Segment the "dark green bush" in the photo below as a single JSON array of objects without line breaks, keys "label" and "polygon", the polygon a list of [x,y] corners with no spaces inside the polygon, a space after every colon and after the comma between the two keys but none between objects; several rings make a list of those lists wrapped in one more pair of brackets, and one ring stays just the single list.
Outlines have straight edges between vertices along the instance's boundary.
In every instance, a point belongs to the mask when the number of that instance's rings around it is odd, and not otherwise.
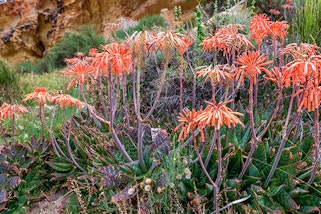
[{"label": "dark green bush", "polygon": [[136,26],[132,27],[130,27],[124,31],[123,29],[116,31],[116,37],[120,39],[125,39],[127,36],[128,35],[126,34],[131,35],[136,31],[141,31],[150,30],[155,26],[162,27],[162,28],[166,27],[165,19],[162,17],[160,16],[155,15],[151,16],[148,16],[144,17],[140,20]]},{"label": "dark green bush", "polygon": [[15,100],[19,100],[21,98],[20,87],[18,75],[14,73],[10,67],[4,61],[0,60],[0,103],[7,102],[11,103],[11,102]]},{"label": "dark green bush", "polygon": [[18,65],[18,71],[27,72],[33,72],[38,74],[50,72],[52,70],[56,69],[60,69],[66,66],[66,64],[64,61],[65,58],[72,58],[76,52],[82,52],[85,54],[87,54],[90,48],[95,48],[99,49],[100,45],[105,43],[103,36],[98,36],[92,27],[84,26],[80,33],[66,33],[63,39],[53,47],[50,51],[48,55],[43,58],[36,61],[35,64],[29,61],[24,62]]},{"label": "dark green bush", "polygon": [[93,48],[99,48],[101,44],[104,44],[105,42],[103,37],[97,35],[93,28],[86,26],[87,27],[83,27],[81,33],[66,33],[66,34],[63,40],[55,45],[50,51],[50,52],[47,56],[48,59],[53,69],[54,68],[61,68],[65,66],[66,65],[64,61],[65,58],[69,58],[73,57],[76,52],[82,52],[86,55],[90,49]]}]

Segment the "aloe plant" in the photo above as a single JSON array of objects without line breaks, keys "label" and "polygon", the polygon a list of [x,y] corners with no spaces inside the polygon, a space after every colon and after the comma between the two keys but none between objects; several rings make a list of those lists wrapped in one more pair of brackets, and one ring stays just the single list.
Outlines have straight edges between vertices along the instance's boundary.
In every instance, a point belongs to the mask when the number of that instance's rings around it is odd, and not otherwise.
[{"label": "aloe plant", "polygon": [[39,200],[43,194],[41,190],[45,188],[44,183],[51,174],[46,171],[45,162],[51,155],[49,142],[43,139],[38,140],[33,136],[30,141],[25,144],[18,142],[16,142],[10,146],[8,145],[4,145],[0,153],[0,197],[1,201],[0,210],[4,213],[25,212],[28,204],[34,200]]}]

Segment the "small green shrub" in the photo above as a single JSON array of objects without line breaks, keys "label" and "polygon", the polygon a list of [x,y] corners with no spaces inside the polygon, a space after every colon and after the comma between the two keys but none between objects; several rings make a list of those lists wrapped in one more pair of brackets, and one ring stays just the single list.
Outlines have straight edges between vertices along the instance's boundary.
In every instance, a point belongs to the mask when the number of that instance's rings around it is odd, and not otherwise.
[{"label": "small green shrub", "polygon": [[101,44],[105,43],[103,36],[98,36],[92,27],[85,26],[82,29],[81,33],[67,33],[62,41],[56,44],[50,51],[47,57],[50,63],[53,68],[61,68],[67,65],[64,61],[65,58],[72,58],[76,52],[82,52],[86,55],[91,48],[99,48]]},{"label": "small green shrub", "polygon": [[46,73],[56,69],[60,69],[66,66],[66,64],[64,61],[65,58],[72,58],[76,52],[82,52],[85,54],[87,54],[90,48],[95,48],[99,49],[100,45],[105,43],[103,36],[98,36],[92,27],[84,26],[80,33],[66,33],[62,41],[56,44],[44,58],[38,60],[34,63],[30,62],[29,60],[22,63],[17,66],[17,70],[24,73],[33,72],[37,74]]},{"label": "small green shrub", "polygon": [[14,100],[19,100],[20,98],[20,94],[19,79],[18,77],[6,63],[6,62],[0,60],[0,101],[1,103],[6,102],[11,102]]},{"label": "small green shrub", "polygon": [[144,17],[139,21],[137,25],[133,27],[129,27],[128,29],[124,30],[123,29],[116,31],[116,37],[120,39],[124,39],[128,36],[126,35],[131,35],[136,31],[141,31],[150,30],[153,28],[151,27],[157,26],[163,28],[167,27],[166,26],[165,20],[163,17],[155,15],[151,16],[148,16]]},{"label": "small green shrub", "polygon": [[20,73],[30,73],[35,71],[36,67],[36,66],[35,62],[32,62],[31,60],[27,60],[23,62],[18,64],[16,67],[16,71]]}]

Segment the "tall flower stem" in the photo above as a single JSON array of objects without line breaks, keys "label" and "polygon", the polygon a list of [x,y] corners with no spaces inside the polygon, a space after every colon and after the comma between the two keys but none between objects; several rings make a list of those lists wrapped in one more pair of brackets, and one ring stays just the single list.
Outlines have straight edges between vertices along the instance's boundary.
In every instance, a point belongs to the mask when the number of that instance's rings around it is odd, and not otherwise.
[{"label": "tall flower stem", "polygon": [[155,109],[158,103],[162,90],[163,86],[165,82],[166,72],[167,74],[167,69],[169,61],[167,58],[164,63],[163,70],[162,75],[161,73],[161,78],[159,88],[156,95],[154,102],[151,108],[147,114],[144,118],[143,121],[147,120],[151,115]]},{"label": "tall flower stem", "polygon": [[279,88],[279,94],[277,98],[276,105],[276,107],[275,107],[268,123],[258,137],[258,139],[262,139],[262,138],[265,134],[267,132],[276,116],[277,112],[278,112],[281,101],[282,95],[282,88]]},{"label": "tall flower stem", "polygon": [[136,97],[137,121],[137,135],[138,153],[138,159],[141,169],[145,172],[147,168],[145,162],[143,158],[143,130],[140,106],[140,89],[141,83],[140,85],[141,72],[140,65],[136,73]]},{"label": "tall flower stem", "polygon": [[194,133],[193,134],[194,149],[196,153],[200,164],[202,169],[206,176],[207,177],[214,188],[214,204],[215,210],[218,214],[219,209],[218,204],[218,193],[217,189],[218,189],[214,181],[213,181],[205,167],[200,154]]},{"label": "tall flower stem", "polygon": [[57,142],[52,130],[51,131],[47,124],[44,116],[44,105],[40,105],[40,116],[43,127],[45,127],[49,133],[52,143],[53,148],[55,153],[58,157],[61,157],[60,154],[65,158],[68,160],[67,156],[65,154],[60,147],[58,143],[59,142]]},{"label": "tall flower stem", "polygon": [[309,179],[307,183],[306,189],[308,189],[310,185],[311,185],[314,180],[316,176],[316,173],[317,171],[320,158],[320,154],[319,151],[320,149],[319,134],[320,136],[319,131],[319,108],[315,108],[315,121],[314,128],[315,126],[314,149],[314,163],[310,178]]},{"label": "tall flower stem", "polygon": [[187,49],[186,54],[186,55],[189,67],[192,72],[193,76],[193,82],[192,97],[192,108],[195,109],[196,105],[196,75],[194,75],[194,70],[191,63],[189,56],[189,53]]},{"label": "tall flower stem", "polygon": [[223,170],[222,163],[223,163],[222,156],[222,149],[220,135],[220,130],[216,130],[217,134],[217,141],[218,159],[218,170],[217,177],[215,181],[215,185],[214,187],[216,198],[216,203],[215,201],[216,206],[215,207],[216,213],[219,213],[219,205],[218,207],[219,202],[218,199],[220,183],[222,171]]},{"label": "tall flower stem", "polygon": [[3,140],[4,140],[4,144],[8,144],[7,143],[5,132],[1,121],[0,122],[0,128]]},{"label": "tall flower stem", "polygon": [[107,110],[104,97],[103,90],[104,84],[103,86],[102,78],[101,74],[98,75],[99,87],[99,97],[102,107],[103,112],[103,116],[106,120],[108,113],[107,115]]},{"label": "tall flower stem", "polygon": [[271,169],[268,175],[264,185],[267,186],[269,183],[272,177],[273,176],[278,164],[281,157],[282,152],[285,146],[287,138],[287,129],[289,122],[292,110],[293,103],[294,97],[294,93],[295,89],[293,88],[291,97],[288,112],[287,117],[285,123],[283,127],[282,134],[282,139],[276,155],[276,157],[273,164]]},{"label": "tall flower stem", "polygon": [[15,116],[16,115],[12,114],[12,129],[11,144],[11,148],[12,148],[14,144],[14,139],[15,141],[14,137],[15,133],[15,125],[14,127],[15,123]]},{"label": "tall flower stem", "polygon": [[252,135],[252,138],[250,142],[251,143],[251,147],[247,158],[245,163],[238,178],[241,180],[249,166],[250,162],[251,164],[252,157],[256,148],[256,146],[258,142],[258,140],[256,136],[256,132],[254,119],[253,106],[253,93],[254,77],[251,77],[250,79],[249,98],[249,109],[250,123]]},{"label": "tall flower stem", "polygon": [[70,108],[70,116],[69,129],[67,137],[66,142],[68,153],[72,161],[77,168],[86,173],[86,169],[85,171],[78,163],[75,159],[73,154],[72,153],[70,143],[70,138],[72,127],[72,118],[73,120],[72,112],[72,108]]},{"label": "tall flower stem", "polygon": [[208,153],[207,157],[205,161],[205,167],[207,167],[210,160],[215,147],[216,140],[217,136],[216,133],[218,132],[214,131],[214,135],[211,143],[210,149]]},{"label": "tall flower stem", "polygon": [[[109,122],[99,116],[92,110],[87,101],[84,93],[82,85],[79,85],[79,90],[82,96],[84,102],[90,114],[96,118],[100,121],[104,123],[109,126],[112,137],[116,145],[116,146],[128,163],[133,161],[128,154],[125,149],[123,145],[117,135],[114,129],[113,124],[113,120],[112,120]],[[112,109],[112,103],[111,101],[110,110],[110,115],[112,118],[110,119],[113,119],[112,114],[113,116]],[[111,93],[110,88],[112,88],[112,86],[113,85],[109,84],[109,93]],[[111,97],[110,99],[112,99]]]},{"label": "tall flower stem", "polygon": [[133,161],[127,152],[124,146],[121,142],[116,133],[114,127],[114,113],[116,109],[115,108],[114,96],[113,83],[112,73],[110,72],[109,71],[108,79],[109,93],[110,111],[110,131],[113,139],[118,149],[122,154],[128,163],[129,162],[133,162]]},{"label": "tall flower stem", "polygon": [[183,54],[181,55],[180,56],[180,66],[179,71],[180,75],[179,73],[180,83],[180,93],[179,102],[180,112],[182,112],[183,108],[183,66],[184,58]]},{"label": "tall flower stem", "polygon": [[127,89],[126,87],[127,83],[127,79],[126,75],[123,75],[122,78],[122,88],[123,104],[123,109],[125,116],[125,120],[127,127],[130,127],[129,114],[128,116],[127,105]]}]

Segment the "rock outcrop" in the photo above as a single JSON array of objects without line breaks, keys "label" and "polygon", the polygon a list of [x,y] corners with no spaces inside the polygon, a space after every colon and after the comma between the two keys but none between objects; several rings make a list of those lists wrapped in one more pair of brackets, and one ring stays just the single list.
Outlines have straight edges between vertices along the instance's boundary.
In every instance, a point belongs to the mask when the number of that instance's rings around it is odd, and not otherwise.
[{"label": "rock outcrop", "polygon": [[136,20],[146,15],[159,14],[162,8],[172,9],[177,5],[181,5],[184,10],[192,10],[198,3],[194,0],[133,0],[97,0],[95,1],[89,0],[12,0],[5,2],[0,2],[0,58],[6,59],[10,64],[14,64],[29,59],[42,57],[44,52],[51,47],[62,38],[65,32],[78,31],[82,25],[91,25],[97,32],[102,35],[110,30],[109,25],[116,22],[120,17],[128,17]]}]

